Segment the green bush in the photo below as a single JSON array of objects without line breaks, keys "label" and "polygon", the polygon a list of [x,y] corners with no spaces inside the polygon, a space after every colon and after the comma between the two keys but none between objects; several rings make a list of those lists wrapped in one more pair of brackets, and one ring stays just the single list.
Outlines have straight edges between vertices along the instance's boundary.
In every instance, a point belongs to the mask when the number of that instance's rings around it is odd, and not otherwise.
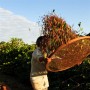
[{"label": "green bush", "polygon": [[1,42],[0,45],[0,72],[10,75],[15,76],[23,82],[27,80],[28,78],[29,80],[30,67],[30,63],[32,51],[35,49],[35,45],[29,45],[24,43],[21,39],[13,38],[12,37],[11,41],[7,42]]},{"label": "green bush", "polygon": [[[29,85],[30,85],[30,71],[31,57],[32,53],[35,48],[35,45],[34,44],[32,45],[25,44],[21,39],[18,39],[14,38],[16,39],[11,39],[11,41],[7,42],[1,42],[0,45],[0,72],[1,72],[7,75],[7,74],[12,76],[17,77],[17,79],[23,83],[25,83]],[[88,56],[82,64],[78,66],[76,66],[67,70],[55,73],[51,72],[48,73],[49,80],[50,84],[49,90],[77,90],[75,89],[82,90],[82,89],[86,90],[90,89],[90,84],[89,80],[90,76],[90,56]]]}]

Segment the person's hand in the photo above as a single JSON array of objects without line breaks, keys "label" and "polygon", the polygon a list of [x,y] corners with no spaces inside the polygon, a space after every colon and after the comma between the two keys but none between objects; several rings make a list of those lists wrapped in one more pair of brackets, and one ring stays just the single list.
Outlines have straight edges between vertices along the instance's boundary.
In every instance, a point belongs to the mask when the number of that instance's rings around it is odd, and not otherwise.
[{"label": "person's hand", "polygon": [[51,62],[51,58],[47,58],[47,63]]}]

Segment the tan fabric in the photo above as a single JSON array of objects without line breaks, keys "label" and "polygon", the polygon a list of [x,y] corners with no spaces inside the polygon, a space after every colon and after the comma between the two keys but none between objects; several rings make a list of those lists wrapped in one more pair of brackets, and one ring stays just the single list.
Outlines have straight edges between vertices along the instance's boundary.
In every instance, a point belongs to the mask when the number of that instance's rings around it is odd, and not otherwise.
[{"label": "tan fabric", "polygon": [[38,48],[33,52],[31,62],[31,71],[30,76],[32,77],[33,76],[46,75],[47,73],[45,62],[39,62],[39,58],[42,57],[43,57],[43,55],[41,51],[40,52],[40,48]]},{"label": "tan fabric", "polygon": [[42,76],[32,77],[30,78],[32,86],[34,90],[48,90],[49,82],[48,84],[48,79],[47,75],[40,75]]}]

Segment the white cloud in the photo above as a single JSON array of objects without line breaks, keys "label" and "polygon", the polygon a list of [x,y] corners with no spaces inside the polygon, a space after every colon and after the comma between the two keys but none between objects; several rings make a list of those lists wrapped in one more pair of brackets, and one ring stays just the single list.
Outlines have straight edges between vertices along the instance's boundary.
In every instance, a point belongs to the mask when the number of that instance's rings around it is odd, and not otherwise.
[{"label": "white cloud", "polygon": [[6,10],[7,9],[0,8],[0,41],[7,41],[11,39],[12,37],[21,38],[22,38],[22,39],[25,43],[29,43],[29,44],[36,41],[37,38],[40,34],[40,28],[37,23],[29,21],[29,20],[22,16],[16,15],[10,11]]}]

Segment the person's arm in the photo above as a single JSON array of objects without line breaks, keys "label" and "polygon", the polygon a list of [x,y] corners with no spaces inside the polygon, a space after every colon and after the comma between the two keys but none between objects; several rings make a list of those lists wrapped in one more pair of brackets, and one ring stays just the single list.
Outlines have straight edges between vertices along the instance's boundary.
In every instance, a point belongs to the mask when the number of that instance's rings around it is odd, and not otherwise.
[{"label": "person's arm", "polygon": [[40,50],[39,48],[39,50],[36,56],[37,56],[37,57],[40,63],[41,62],[42,63],[43,62],[47,63],[51,61],[51,59],[49,58],[47,58],[47,53],[42,54],[42,52]]},{"label": "person's arm", "polygon": [[47,63],[47,58],[41,57],[39,58],[39,62],[43,62]]},{"label": "person's arm", "polygon": [[47,63],[51,62],[51,58],[47,58]]},{"label": "person's arm", "polygon": [[41,62],[45,61],[43,62],[47,63],[51,62],[51,58],[47,58],[41,57],[40,56],[39,61]]}]

